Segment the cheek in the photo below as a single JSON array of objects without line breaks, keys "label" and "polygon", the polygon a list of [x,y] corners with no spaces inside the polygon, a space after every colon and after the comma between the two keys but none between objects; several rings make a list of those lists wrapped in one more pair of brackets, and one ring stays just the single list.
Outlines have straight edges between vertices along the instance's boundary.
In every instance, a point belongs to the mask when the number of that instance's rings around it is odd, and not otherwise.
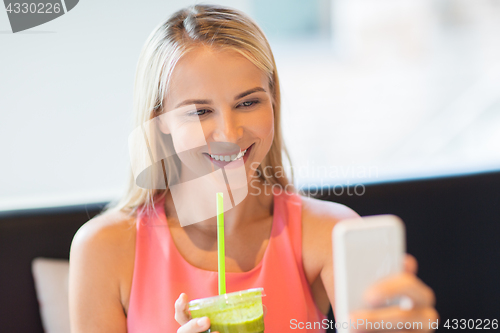
[{"label": "cheek", "polygon": [[198,148],[207,145],[206,140],[202,126],[199,122],[191,122],[193,123],[183,124],[180,126],[176,126],[172,133],[172,139],[174,147],[176,152],[181,152]]},{"label": "cheek", "polygon": [[251,121],[247,122],[247,128],[251,133],[252,137],[256,140],[259,146],[260,146],[256,156],[259,160],[263,158],[268,152],[270,148],[273,141],[274,135],[274,117],[272,107],[255,114]]},{"label": "cheek", "polygon": [[189,145],[187,145],[187,144],[189,140],[188,136],[184,133],[177,131],[173,133],[172,134],[172,139],[175,151],[177,153],[185,151],[189,149]]},{"label": "cheek", "polygon": [[274,110],[270,109],[268,111],[260,115],[258,123],[258,126],[256,130],[258,134],[258,137],[264,142],[271,144],[274,136],[274,118],[273,111]]}]

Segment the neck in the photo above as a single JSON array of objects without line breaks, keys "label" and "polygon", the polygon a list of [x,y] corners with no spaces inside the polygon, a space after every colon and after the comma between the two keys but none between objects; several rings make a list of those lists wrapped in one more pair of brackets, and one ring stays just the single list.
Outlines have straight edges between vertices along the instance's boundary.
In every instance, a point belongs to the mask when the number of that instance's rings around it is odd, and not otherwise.
[{"label": "neck", "polygon": [[[271,190],[271,186],[263,184],[262,180],[254,180],[248,187],[248,195],[237,205],[224,213],[224,227],[226,236],[236,233],[245,226],[251,223],[268,217],[272,215],[273,199],[273,195]],[[188,229],[195,230],[212,235],[216,235],[217,217],[212,218],[183,227]],[[165,197],[165,211],[168,221],[179,225],[179,223],[170,190]]]}]

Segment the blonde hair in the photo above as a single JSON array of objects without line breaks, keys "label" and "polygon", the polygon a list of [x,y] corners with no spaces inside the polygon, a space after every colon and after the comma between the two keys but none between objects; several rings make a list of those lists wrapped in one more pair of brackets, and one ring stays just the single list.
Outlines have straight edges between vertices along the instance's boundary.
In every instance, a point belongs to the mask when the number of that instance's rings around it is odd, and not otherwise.
[{"label": "blonde hair", "polygon": [[[262,180],[272,185],[278,184],[283,189],[295,191],[292,181],[285,176],[282,160],[282,152],[290,159],[282,138],[280,122],[281,102],[279,81],[275,61],[269,44],[264,34],[254,21],[243,13],[237,10],[221,6],[198,4],[177,11],[165,22],[157,26],[149,36],[140,54],[135,76],[133,108],[134,112],[134,128],[160,115],[163,110],[163,99],[169,87],[170,78],[176,64],[182,56],[197,46],[204,45],[233,50],[244,56],[268,76],[274,114],[274,139],[268,153],[257,169]],[[128,189],[116,204],[111,202],[104,211],[119,210],[135,216],[139,207],[150,208],[154,205],[155,198],[164,196],[168,190],[168,184],[166,189],[146,189],[138,187],[130,170]],[[279,171],[284,177],[275,177]]]}]

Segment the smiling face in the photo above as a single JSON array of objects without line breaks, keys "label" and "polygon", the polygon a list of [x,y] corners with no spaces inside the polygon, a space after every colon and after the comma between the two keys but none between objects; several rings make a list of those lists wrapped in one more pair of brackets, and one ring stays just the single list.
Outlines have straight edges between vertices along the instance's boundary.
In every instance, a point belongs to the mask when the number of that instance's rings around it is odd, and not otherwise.
[{"label": "smiling face", "polygon": [[[189,52],[180,59],[172,73],[169,90],[163,104],[165,112],[169,114],[165,123],[166,131],[171,134],[174,148],[183,164],[182,174],[186,172],[185,167],[189,168],[193,176],[205,174],[207,170],[212,170],[226,166],[231,161],[243,158],[248,182],[256,170],[251,167],[253,163],[262,161],[270,149],[274,135],[274,119],[272,101],[267,75],[237,51],[216,49],[205,46],[200,46]],[[200,145],[206,141],[206,145]]]}]

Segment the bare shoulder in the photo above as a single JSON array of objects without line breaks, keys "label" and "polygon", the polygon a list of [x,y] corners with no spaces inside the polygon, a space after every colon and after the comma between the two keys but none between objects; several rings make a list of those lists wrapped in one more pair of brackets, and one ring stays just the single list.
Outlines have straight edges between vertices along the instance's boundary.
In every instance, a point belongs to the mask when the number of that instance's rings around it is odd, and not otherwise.
[{"label": "bare shoulder", "polygon": [[[73,273],[74,280],[85,279],[85,284],[101,284],[105,283],[112,284],[115,290],[120,291],[120,299],[123,299],[123,283],[129,274],[131,267],[133,267],[135,251],[135,237],[136,233],[135,218],[126,215],[125,213],[116,211],[110,211],[93,218],[80,227],[73,238],[70,251],[70,274]],[[83,277],[77,276],[76,272],[86,271]]]},{"label": "bare shoulder", "polygon": [[359,215],[352,209],[342,204],[328,201],[325,201],[305,196],[301,196],[302,200],[302,234],[304,266],[311,279],[315,279],[324,266],[331,261],[331,235],[334,225],[341,220],[359,217]]},{"label": "bare shoulder", "polygon": [[302,196],[302,220],[304,224],[317,228],[326,227],[332,227],[337,222],[344,219],[360,217],[353,209],[352,209],[342,204],[334,202],[321,200],[314,198]]},{"label": "bare shoulder", "polygon": [[343,204],[302,196],[302,249],[303,265],[307,279],[310,284],[314,300],[319,308],[325,315],[328,313],[329,307],[334,301],[333,278],[332,245],[332,241],[331,237],[333,228],[337,222],[346,219],[360,217],[355,211]]},{"label": "bare shoulder", "polygon": [[94,250],[107,248],[110,249],[116,249],[116,246],[122,247],[130,245],[130,241],[134,241],[135,231],[134,218],[127,216],[125,213],[116,211],[111,211],[94,217],[79,228],[73,239],[71,247],[72,249],[81,249],[88,248]]},{"label": "bare shoulder", "polygon": [[310,251],[317,261],[322,259],[318,253],[325,253],[325,248],[331,248],[331,232],[336,222],[346,219],[359,217],[359,215],[352,209],[342,204],[304,196],[302,196],[302,217],[303,247],[306,252],[306,256]]},{"label": "bare shoulder", "polygon": [[128,280],[133,269],[135,248],[135,232],[134,219],[121,212],[107,212],[92,219],[79,228],[72,241],[70,252],[69,297],[71,332],[126,332],[126,306],[128,299]]}]

